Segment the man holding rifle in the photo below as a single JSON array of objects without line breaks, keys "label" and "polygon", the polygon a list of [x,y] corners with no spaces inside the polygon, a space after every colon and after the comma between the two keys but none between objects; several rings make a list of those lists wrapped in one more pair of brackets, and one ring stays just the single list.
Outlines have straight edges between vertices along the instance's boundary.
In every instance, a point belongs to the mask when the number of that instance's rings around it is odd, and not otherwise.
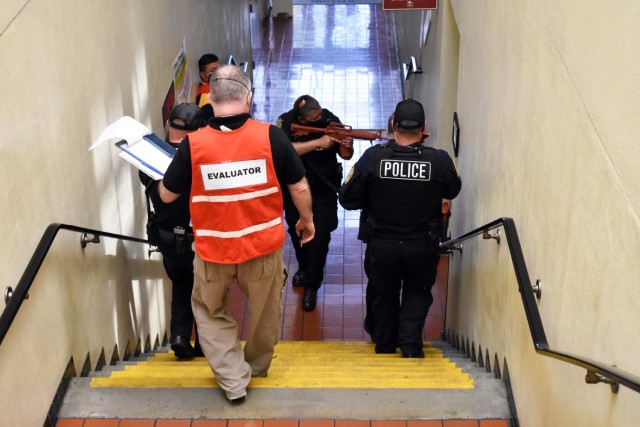
[{"label": "man holding rifle", "polygon": [[[338,225],[337,206],[337,192],[342,180],[342,165],[337,160],[336,155],[348,161],[353,155],[353,142],[351,138],[346,138],[342,141],[323,132],[332,123],[340,123],[340,119],[328,110],[321,107],[318,101],[309,95],[303,95],[296,100],[293,109],[279,116],[276,126],[281,128],[291,140],[295,150],[301,158],[306,170],[307,179],[311,189],[313,200],[312,210],[316,229],[315,238],[307,244],[301,245],[300,240],[295,231],[295,225],[299,218],[299,214],[285,190],[283,193],[285,217],[298,264],[298,270],[293,277],[292,285],[305,287],[301,307],[306,311],[311,311],[315,309],[318,290],[322,284],[331,235]],[[309,132],[303,135],[298,135],[291,129],[294,124],[307,127],[318,128],[318,132]]]}]

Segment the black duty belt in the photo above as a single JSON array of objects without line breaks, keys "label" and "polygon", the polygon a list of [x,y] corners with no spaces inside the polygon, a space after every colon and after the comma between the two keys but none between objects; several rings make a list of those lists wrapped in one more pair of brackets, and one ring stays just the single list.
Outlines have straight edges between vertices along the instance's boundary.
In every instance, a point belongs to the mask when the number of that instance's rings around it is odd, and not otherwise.
[{"label": "black duty belt", "polygon": [[191,246],[194,241],[194,234],[188,232],[183,228],[175,228],[174,231],[170,231],[160,228],[159,231],[159,237],[164,243],[172,245],[176,248],[176,252],[181,253],[185,253],[191,250]]},{"label": "black duty belt", "polygon": [[442,224],[435,222],[426,223],[424,231],[413,232],[409,233],[402,233],[397,230],[389,229],[376,228],[376,220],[369,216],[366,220],[371,227],[370,232],[371,239],[373,237],[382,239],[403,241],[408,240],[422,240],[426,239],[432,241],[438,241],[441,225]]}]

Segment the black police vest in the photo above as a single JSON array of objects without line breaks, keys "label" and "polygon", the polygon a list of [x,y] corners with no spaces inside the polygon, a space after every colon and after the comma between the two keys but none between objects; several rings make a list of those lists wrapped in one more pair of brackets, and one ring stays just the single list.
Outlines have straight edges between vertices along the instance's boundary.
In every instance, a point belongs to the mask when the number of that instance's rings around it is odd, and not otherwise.
[{"label": "black police vest", "polygon": [[421,145],[417,147],[405,147],[392,143],[378,150],[375,162],[374,179],[369,188],[368,199],[369,221],[373,228],[374,236],[394,238],[418,238],[425,237],[428,232],[428,224],[439,220],[441,209],[442,190],[435,180],[433,167],[436,160],[436,151],[432,148]]}]

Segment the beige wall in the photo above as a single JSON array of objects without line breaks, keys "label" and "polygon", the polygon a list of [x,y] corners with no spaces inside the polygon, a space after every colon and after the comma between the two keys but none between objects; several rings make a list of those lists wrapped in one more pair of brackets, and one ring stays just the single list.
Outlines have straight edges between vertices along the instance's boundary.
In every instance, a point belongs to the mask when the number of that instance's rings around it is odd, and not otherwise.
[{"label": "beige wall", "polygon": [[[124,115],[132,116],[162,136],[160,108],[172,79],[172,64],[185,38],[192,77],[197,79],[197,59],[203,53],[214,52],[225,59],[231,53],[240,61],[252,60],[248,5],[254,4],[259,12],[263,5],[254,0],[125,1],[3,0],[0,4],[0,89],[1,158],[0,178],[4,183],[0,192],[0,287],[15,286],[47,225],[60,222],[144,238],[145,209],[143,192],[134,168],[119,158],[111,141],[89,153],[88,148],[106,126]],[[80,370],[88,352],[94,366],[103,347],[109,362],[115,343],[123,354],[128,341],[134,349],[138,338],[162,339],[168,328],[170,287],[156,253],[149,262],[145,246],[106,239],[81,251],[78,234],[61,231],[11,330],[0,347],[0,426],[41,425],[70,356]]]},{"label": "beige wall", "polygon": [[[531,280],[543,281],[543,293],[538,305],[551,347],[589,357],[640,375],[640,353],[638,295],[640,272],[640,176],[638,135],[640,131],[640,3],[629,0],[611,3],[577,0],[559,2],[551,0],[483,1],[443,0],[434,19],[438,33],[430,35],[428,47],[416,50],[416,39],[400,39],[402,60],[409,53],[421,56],[425,74],[412,77],[408,93],[426,103],[431,130],[439,130],[431,143],[451,151],[452,110],[458,111],[461,129],[460,155],[457,162],[463,181],[463,190],[453,206],[452,230],[455,236],[503,216],[515,218]],[[605,385],[587,385],[584,381],[586,370],[535,354],[506,245],[478,239],[464,243],[464,255],[452,258],[447,326],[491,355],[508,362],[521,426],[555,426],[636,426],[640,395],[622,386],[617,396]],[[416,15],[396,13],[397,23],[419,25]]]}]

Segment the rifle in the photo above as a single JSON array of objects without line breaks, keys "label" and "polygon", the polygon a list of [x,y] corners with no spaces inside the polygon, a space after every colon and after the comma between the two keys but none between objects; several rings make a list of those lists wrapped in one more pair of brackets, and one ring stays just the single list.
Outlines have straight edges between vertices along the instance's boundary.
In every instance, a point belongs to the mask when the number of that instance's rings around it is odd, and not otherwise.
[{"label": "rifle", "polygon": [[440,242],[443,242],[449,240],[448,233],[449,218],[451,217],[451,208],[450,204],[451,204],[450,200],[443,199],[441,209],[442,214],[442,218],[440,236]]},{"label": "rifle", "polygon": [[381,135],[384,130],[379,130],[372,132],[355,129],[355,130],[350,126],[335,122],[331,122],[326,129],[300,125],[293,123],[291,126],[291,133],[293,137],[307,135],[311,133],[320,133],[339,140],[340,142],[340,152],[341,156],[349,156],[349,149],[343,145],[347,138],[356,139],[360,139],[372,141],[375,139],[385,140],[389,139]]},{"label": "rifle", "polygon": [[[449,220],[451,216],[451,201],[446,199],[442,199],[442,203],[441,208],[442,216],[439,240],[439,244],[449,240],[450,240],[448,233]],[[451,248],[441,248],[441,253],[445,254],[449,253],[453,253]]]}]

